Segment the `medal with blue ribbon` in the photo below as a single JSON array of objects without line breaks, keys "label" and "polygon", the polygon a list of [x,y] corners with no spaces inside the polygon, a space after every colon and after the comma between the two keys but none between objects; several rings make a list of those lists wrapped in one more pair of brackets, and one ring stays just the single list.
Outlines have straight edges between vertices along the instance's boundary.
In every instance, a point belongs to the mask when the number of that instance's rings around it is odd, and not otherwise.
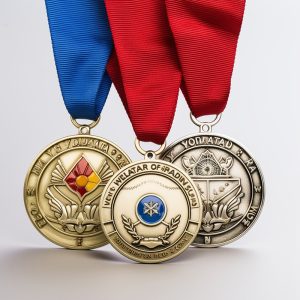
[{"label": "medal with blue ribbon", "polygon": [[[63,99],[72,121],[79,131],[77,135],[66,137],[55,142],[45,149],[34,162],[28,173],[25,181],[24,196],[26,209],[33,224],[46,238],[60,246],[73,249],[90,249],[105,245],[107,241],[101,227],[99,217],[99,200],[106,184],[115,172],[130,162],[128,156],[117,146],[105,139],[90,135],[90,130],[99,123],[101,112],[105,104],[111,85],[111,81],[106,71],[106,67],[113,45],[107,17],[103,1],[85,0],[46,0],[47,11],[57,71]],[[90,124],[79,124],[78,119],[90,120]]]}]

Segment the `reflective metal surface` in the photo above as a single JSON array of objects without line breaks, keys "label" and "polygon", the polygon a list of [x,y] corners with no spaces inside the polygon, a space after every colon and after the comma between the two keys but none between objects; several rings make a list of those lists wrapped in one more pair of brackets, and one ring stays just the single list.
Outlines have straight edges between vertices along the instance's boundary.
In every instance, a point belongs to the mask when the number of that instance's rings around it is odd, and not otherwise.
[{"label": "reflective metal surface", "polygon": [[108,239],[114,248],[127,257],[136,261],[146,263],[155,263],[165,261],[175,257],[181,253],[191,244],[198,232],[202,217],[202,206],[197,189],[190,178],[171,164],[158,160],[153,159],[134,163],[127,165],[112,178],[104,190],[101,200],[100,216],[102,227]]},{"label": "reflective metal surface", "polygon": [[172,144],[161,154],[160,158],[173,164],[184,171],[191,176],[199,191],[204,206],[201,228],[194,242],[194,246],[207,247],[216,247],[230,243],[242,236],[254,223],[257,219],[263,206],[264,194],[264,185],[261,172],[257,164],[250,154],[240,145],[227,137],[219,135],[201,133],[186,137]]},{"label": "reflective metal surface", "polygon": [[[25,205],[29,216],[36,229],[52,242],[63,247],[74,249],[90,249],[105,245],[107,241],[100,226],[99,213],[99,200],[106,184],[115,172],[130,162],[129,158],[120,148],[108,141],[94,136],[81,134],[64,138],[47,147],[38,157],[30,169],[25,181],[24,192]],[[86,127],[91,128],[87,125],[79,128],[79,133]]]}]

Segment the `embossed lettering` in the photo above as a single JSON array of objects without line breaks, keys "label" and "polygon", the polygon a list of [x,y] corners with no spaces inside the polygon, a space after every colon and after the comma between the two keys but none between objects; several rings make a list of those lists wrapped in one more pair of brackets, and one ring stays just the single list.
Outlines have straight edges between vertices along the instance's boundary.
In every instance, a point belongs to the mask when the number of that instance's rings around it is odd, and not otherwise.
[{"label": "embossed lettering", "polygon": [[207,137],[202,137],[196,136],[198,137],[193,137],[186,140],[181,141],[181,145],[186,149],[190,147],[193,147],[197,145],[207,144],[208,145],[217,145],[224,148],[230,149],[233,147],[233,143],[230,141],[223,138],[213,136]]},{"label": "embossed lettering", "polygon": [[31,213],[34,218],[36,225],[40,228],[44,227],[47,223],[46,221],[40,213],[37,208],[33,208],[31,211]]},{"label": "embossed lettering", "polygon": [[175,249],[178,250],[182,249],[181,248],[185,246],[185,245],[188,240],[186,237],[182,239],[179,243],[175,245]]},{"label": "embossed lettering", "polygon": [[71,144],[72,140],[70,139],[69,139],[65,141],[66,145],[66,148],[69,149],[71,148],[72,142]]},{"label": "embossed lettering", "polygon": [[254,189],[256,193],[261,193],[262,189],[262,187],[260,186],[254,186]]},{"label": "embossed lettering", "polygon": [[170,162],[172,162],[174,158],[174,154],[172,150],[171,152],[169,152],[166,156],[167,160],[168,158]]},{"label": "embossed lettering", "polygon": [[34,188],[28,188],[26,191],[26,195],[29,196],[35,196],[36,194],[36,189]]},{"label": "embossed lettering", "polygon": [[180,182],[181,182],[185,189],[191,199],[189,200],[192,202],[192,206],[197,206],[197,201],[195,197],[196,197],[194,191],[194,190],[190,184],[187,184],[190,182],[178,172],[172,169],[172,170],[169,171],[168,174],[171,175]]},{"label": "embossed lettering", "polygon": [[205,244],[211,244],[211,237],[209,236],[205,236],[204,240]]},{"label": "embossed lettering", "polygon": [[181,143],[186,150],[188,146],[188,142],[185,140],[181,142]]},{"label": "embossed lettering", "polygon": [[256,171],[256,167],[254,163],[253,159],[249,159],[249,160],[245,162],[246,165],[250,171],[250,173],[252,173]]},{"label": "embossed lettering", "polygon": [[122,167],[127,165],[127,162],[124,160],[120,161],[117,162],[117,163],[120,168],[122,168]]},{"label": "embossed lettering", "polygon": [[230,149],[232,148],[233,144],[232,142],[228,140],[225,145],[225,148]]},{"label": "embossed lettering", "polygon": [[135,166],[125,171],[117,177],[115,181],[114,180],[114,184],[118,186],[130,176],[135,174],[139,172],[141,172],[145,170],[148,170],[148,165],[146,164]]},{"label": "embossed lettering", "polygon": [[99,148],[100,150],[106,153],[108,153],[109,149],[109,145],[105,143],[101,143],[101,144]]},{"label": "embossed lettering", "polygon": [[243,219],[242,223],[246,226],[248,227],[255,218],[257,214],[258,210],[258,207],[254,206],[251,206],[251,207],[248,213],[247,214],[245,219]]},{"label": "embossed lettering", "polygon": [[34,166],[31,172],[36,175],[39,176],[43,169],[43,167],[47,164],[41,159],[40,158]]},{"label": "embossed lettering", "polygon": [[110,187],[109,191],[106,198],[105,197],[104,205],[106,206],[110,206],[112,199],[113,196],[116,189],[114,188],[116,187],[111,186],[113,187]]},{"label": "embossed lettering", "polygon": [[53,155],[51,151],[51,149],[48,149],[46,152],[48,156],[53,157]]}]

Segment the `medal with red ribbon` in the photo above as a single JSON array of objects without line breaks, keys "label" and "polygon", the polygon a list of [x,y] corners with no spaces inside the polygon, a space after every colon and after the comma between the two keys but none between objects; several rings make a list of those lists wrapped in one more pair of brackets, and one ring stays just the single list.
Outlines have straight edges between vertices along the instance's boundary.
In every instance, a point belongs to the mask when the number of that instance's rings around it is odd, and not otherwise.
[{"label": "medal with red ribbon", "polygon": [[[165,149],[165,141],[171,127],[176,107],[179,89],[182,81],[182,76],[174,42],[165,9],[164,1],[145,0],[141,1],[119,1],[107,0],[105,2],[115,45],[115,50],[108,65],[108,71],[121,97],[137,137],[136,142],[136,149],[145,156],[145,160],[133,163],[120,170],[110,181],[104,190],[101,202],[100,218],[103,230],[111,244],[120,252],[129,258],[140,262],[151,263],[166,261],[180,254],[193,242],[197,235],[201,224],[202,216],[202,206],[199,193],[196,186],[186,172],[172,164],[156,158]],[[140,141],[157,143],[161,147],[156,151],[144,151],[140,145]]]},{"label": "medal with red ribbon", "polygon": [[[219,121],[228,101],[237,45],[243,18],[245,4],[245,0],[222,0],[218,1],[204,0],[170,0],[126,1],[106,0],[106,6],[115,46],[115,50],[108,65],[108,72],[118,91],[134,128],[138,141],[149,141],[159,144],[164,144],[172,123],[180,86],[191,111],[191,119],[200,128],[200,133],[183,138],[164,149],[159,158],[168,162],[191,177],[197,187],[203,207],[203,218],[200,229],[194,241],[195,246],[206,247],[215,247],[227,244],[237,239],[247,231],[258,217],[263,204],[264,192],[264,185],[261,172],[256,162],[245,148],[225,136],[213,134],[212,129]],[[207,115],[217,115],[213,122],[200,122],[196,118]],[[146,158],[154,156],[154,152],[145,151]]]},{"label": "medal with red ribbon", "polygon": [[[175,42],[183,78],[182,90],[191,111],[191,119],[200,128],[200,134],[186,137],[172,144],[162,153],[161,158],[181,167],[192,177],[199,190],[204,209],[202,224],[194,245],[202,247],[217,247],[233,242],[244,234],[256,221],[261,211],[264,200],[264,184],[262,174],[259,167],[249,152],[238,143],[225,136],[213,134],[212,129],[219,121],[228,101],[237,45],[243,18],[245,6],[245,0],[221,0],[217,1],[203,0],[190,1],[182,0],[166,0],[166,9],[170,25]],[[195,118],[207,115],[217,115],[213,122],[200,122]]]}]

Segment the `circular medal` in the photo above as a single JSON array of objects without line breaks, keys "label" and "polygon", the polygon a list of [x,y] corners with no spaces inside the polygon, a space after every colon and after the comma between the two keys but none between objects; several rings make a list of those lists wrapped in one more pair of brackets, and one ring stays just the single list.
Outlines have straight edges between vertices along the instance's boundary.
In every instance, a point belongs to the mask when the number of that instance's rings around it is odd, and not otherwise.
[{"label": "circular medal", "polygon": [[202,133],[186,137],[172,144],[161,154],[160,158],[173,164],[177,167],[184,171],[191,177],[198,188],[203,205],[203,217],[201,227],[193,245],[203,247],[215,247],[224,245],[233,242],[244,234],[254,223],[257,219],[262,209],[264,198],[264,184],[261,172],[257,164],[250,154],[239,144],[224,136],[207,133]]},{"label": "circular medal", "polygon": [[186,174],[167,162],[153,159],[130,164],[115,174],[105,188],[101,201],[100,218],[103,230],[112,246],[123,255],[135,261],[146,263],[157,263],[171,259],[183,252],[193,241],[199,231],[202,215],[202,207],[197,189],[190,178]]},{"label": "circular medal", "polygon": [[92,249],[106,244],[107,240],[101,228],[99,217],[99,200],[106,184],[115,172],[130,162],[128,156],[119,148],[107,140],[89,135],[77,135],[64,138],[51,145],[40,154],[31,167],[25,181],[24,193],[25,205],[30,219],[39,232],[55,244],[69,249]]}]

